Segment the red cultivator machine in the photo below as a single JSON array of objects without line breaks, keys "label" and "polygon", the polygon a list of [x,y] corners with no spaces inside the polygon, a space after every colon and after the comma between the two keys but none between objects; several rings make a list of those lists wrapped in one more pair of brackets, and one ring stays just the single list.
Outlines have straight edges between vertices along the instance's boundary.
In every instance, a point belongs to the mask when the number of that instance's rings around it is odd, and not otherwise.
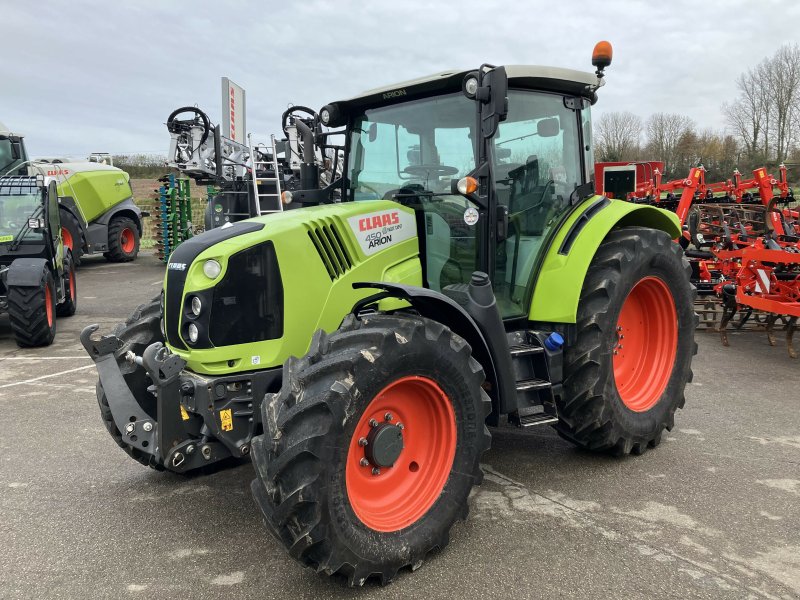
[{"label": "red cultivator machine", "polygon": [[789,356],[797,358],[791,341],[800,315],[800,219],[792,191],[787,182],[786,167],[781,164],[779,178],[773,178],[764,167],[754,170],[752,179],[743,179],[738,170],[725,182],[707,183],[703,166],[692,168],[686,178],[664,182],[661,175],[662,163],[633,163],[627,166],[629,189],[625,190],[620,174],[625,169],[617,163],[597,163],[595,180],[603,187],[610,183],[617,198],[622,194],[631,202],[651,204],[676,211],[684,227],[684,235],[680,242],[692,262],[694,282],[698,289],[702,323],[719,330],[724,345],[728,345],[727,329],[730,324],[738,329],[754,325],[766,330],[770,344],[775,345],[774,329],[779,323],[785,330]]}]

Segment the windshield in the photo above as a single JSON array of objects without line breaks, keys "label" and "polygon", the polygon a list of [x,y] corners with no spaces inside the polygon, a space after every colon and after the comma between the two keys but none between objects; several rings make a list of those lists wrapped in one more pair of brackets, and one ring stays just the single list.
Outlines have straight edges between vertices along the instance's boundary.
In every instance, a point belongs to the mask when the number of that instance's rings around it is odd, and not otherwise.
[{"label": "windshield", "polygon": [[[13,241],[15,237],[25,226],[29,217],[33,216],[42,208],[41,197],[37,194],[29,195],[0,196],[0,243],[8,243]],[[22,240],[41,240],[43,234],[28,230]]]},{"label": "windshield", "polygon": [[356,120],[351,135],[348,165],[350,198],[356,200],[379,199],[404,188],[435,193],[450,193],[450,179],[463,177],[475,168],[474,132],[476,124],[475,103],[461,93],[457,93],[368,110]]}]

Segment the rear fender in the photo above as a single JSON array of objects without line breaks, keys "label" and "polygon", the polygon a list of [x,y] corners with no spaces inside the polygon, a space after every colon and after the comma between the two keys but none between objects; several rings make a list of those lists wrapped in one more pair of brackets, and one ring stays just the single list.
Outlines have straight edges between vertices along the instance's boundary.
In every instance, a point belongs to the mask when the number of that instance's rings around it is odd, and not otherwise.
[{"label": "rear fender", "polygon": [[567,220],[556,235],[546,255],[534,287],[528,319],[539,322],[575,323],[581,290],[590,264],[599,246],[611,231],[618,228],[632,226],[646,227],[665,231],[674,239],[682,235],[678,217],[674,213],[647,205],[636,204],[621,200],[610,200],[597,195],[583,203]]}]

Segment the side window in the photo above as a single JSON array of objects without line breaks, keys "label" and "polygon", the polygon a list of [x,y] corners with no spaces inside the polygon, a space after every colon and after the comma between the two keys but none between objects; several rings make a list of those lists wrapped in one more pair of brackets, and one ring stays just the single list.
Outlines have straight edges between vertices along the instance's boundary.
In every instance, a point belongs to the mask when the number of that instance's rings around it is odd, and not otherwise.
[{"label": "side window", "polygon": [[360,135],[357,142],[361,146],[357,152],[361,158],[361,167],[357,174],[357,190],[354,200],[381,199],[385,193],[398,187],[398,178],[402,178],[401,174],[408,166],[419,163],[420,136],[407,131],[404,127],[387,123],[373,122],[363,122],[364,134]]}]

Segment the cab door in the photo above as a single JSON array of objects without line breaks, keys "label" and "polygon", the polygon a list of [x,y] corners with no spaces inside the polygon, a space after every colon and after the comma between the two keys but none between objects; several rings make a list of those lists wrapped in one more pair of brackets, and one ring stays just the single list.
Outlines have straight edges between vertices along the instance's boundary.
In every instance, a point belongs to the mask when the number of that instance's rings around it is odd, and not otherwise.
[{"label": "cab door", "polygon": [[585,181],[585,170],[582,165],[582,154],[579,111],[569,106],[581,106],[561,95],[534,91],[511,90],[508,94],[509,110],[507,119],[500,123],[492,142],[492,160],[495,204],[508,210],[508,231],[505,239],[496,242],[494,260],[493,284],[499,308],[504,319],[522,316],[528,313],[528,298],[538,259],[546,249],[547,236],[561,220],[570,207],[569,202],[572,192]]}]

